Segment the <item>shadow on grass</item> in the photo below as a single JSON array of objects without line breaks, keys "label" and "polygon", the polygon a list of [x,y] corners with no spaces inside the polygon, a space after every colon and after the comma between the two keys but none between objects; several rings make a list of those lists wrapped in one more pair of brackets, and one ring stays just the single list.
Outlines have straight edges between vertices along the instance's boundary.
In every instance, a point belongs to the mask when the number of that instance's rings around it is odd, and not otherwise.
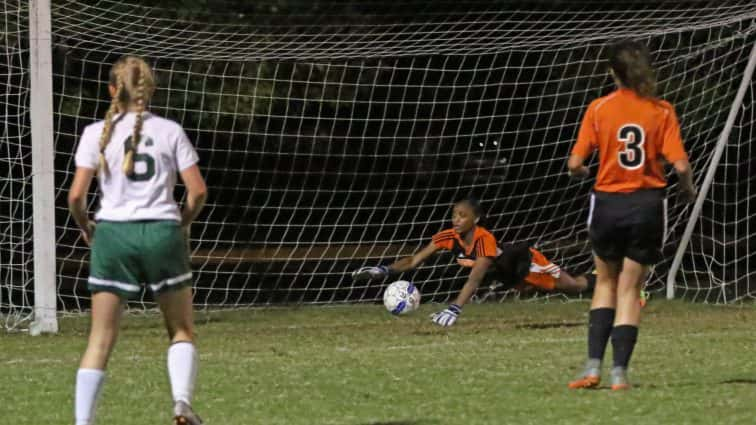
[{"label": "shadow on grass", "polygon": [[434,420],[390,420],[388,421],[384,421],[364,422],[356,425],[435,425],[439,423]]},{"label": "shadow on grass", "polygon": [[[699,382],[678,382],[680,383],[666,384],[668,385],[644,384],[639,384],[631,386],[637,388],[644,388],[653,389],[665,387],[677,387],[675,388],[691,386],[690,387],[696,386],[700,386],[702,384]],[[732,378],[734,379],[729,379],[718,382],[719,385],[730,385],[737,384],[756,385],[756,378]],[[609,389],[608,387],[605,389]]]},{"label": "shadow on grass", "polygon": [[558,321],[560,322],[540,323],[531,323],[519,324],[514,327],[517,329],[531,329],[538,330],[542,329],[563,328],[567,328],[585,326],[585,322],[566,322]]},{"label": "shadow on grass", "polygon": [[[460,328],[464,328],[464,332],[476,334],[487,331],[498,330],[540,330],[560,328],[585,327],[586,323],[582,321],[578,322],[555,321],[551,322],[519,323],[500,321],[493,322],[491,321],[479,321],[471,323],[466,323],[455,326],[455,330]],[[409,334],[419,336],[431,336],[448,333],[450,329],[428,324],[425,328],[412,330]]]},{"label": "shadow on grass", "polygon": [[740,379],[734,378],[736,379],[730,379],[719,382],[719,384],[747,384],[756,385],[756,379],[750,378],[752,379]]},{"label": "shadow on grass", "polygon": [[[643,383],[636,383],[638,384],[631,383],[630,392],[634,389],[651,389],[670,388],[693,387],[700,387],[701,382],[694,382],[679,382],[663,384]],[[730,379],[716,383],[721,385],[740,384],[745,384],[756,385],[756,379]],[[586,391],[611,391],[611,387],[608,385],[602,385],[602,386]],[[622,393],[624,391],[618,391],[618,393]]]}]

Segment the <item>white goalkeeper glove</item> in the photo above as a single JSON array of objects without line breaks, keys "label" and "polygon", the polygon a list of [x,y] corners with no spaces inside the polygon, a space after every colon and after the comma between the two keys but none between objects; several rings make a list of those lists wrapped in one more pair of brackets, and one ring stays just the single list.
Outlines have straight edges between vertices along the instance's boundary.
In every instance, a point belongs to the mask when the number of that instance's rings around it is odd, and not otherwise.
[{"label": "white goalkeeper glove", "polygon": [[445,310],[432,314],[431,317],[432,322],[438,325],[445,327],[449,327],[453,325],[456,321],[458,317],[462,310],[461,306],[454,304],[450,304]]},{"label": "white goalkeeper glove", "polygon": [[354,281],[371,280],[383,280],[391,274],[391,270],[386,266],[377,266],[373,267],[362,267],[352,273],[352,277]]}]

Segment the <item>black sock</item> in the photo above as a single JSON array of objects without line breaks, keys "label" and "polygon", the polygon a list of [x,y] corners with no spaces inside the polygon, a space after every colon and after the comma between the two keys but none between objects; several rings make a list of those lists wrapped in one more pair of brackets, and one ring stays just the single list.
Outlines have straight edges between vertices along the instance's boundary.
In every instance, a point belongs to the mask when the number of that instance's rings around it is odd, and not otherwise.
[{"label": "black sock", "polygon": [[603,359],[607,343],[612,332],[612,328],[615,315],[615,310],[610,308],[598,308],[589,311],[588,348],[588,358],[601,360]]},{"label": "black sock", "polygon": [[614,367],[618,367],[627,368],[638,337],[638,327],[631,325],[620,325],[613,328],[612,333],[612,339]]},{"label": "black sock", "polygon": [[595,287],[596,283],[596,275],[591,273],[587,274],[584,275],[584,276],[587,282],[587,286],[585,290],[585,292],[593,291]]}]

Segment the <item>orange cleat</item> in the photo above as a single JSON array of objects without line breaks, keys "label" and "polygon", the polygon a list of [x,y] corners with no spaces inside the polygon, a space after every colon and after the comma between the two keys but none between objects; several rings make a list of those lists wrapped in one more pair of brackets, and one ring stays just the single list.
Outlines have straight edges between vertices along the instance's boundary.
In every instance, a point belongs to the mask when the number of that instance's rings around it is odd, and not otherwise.
[{"label": "orange cleat", "polygon": [[568,388],[571,389],[590,389],[597,388],[600,382],[600,376],[594,375],[587,375],[583,377],[570,382],[569,381]]}]

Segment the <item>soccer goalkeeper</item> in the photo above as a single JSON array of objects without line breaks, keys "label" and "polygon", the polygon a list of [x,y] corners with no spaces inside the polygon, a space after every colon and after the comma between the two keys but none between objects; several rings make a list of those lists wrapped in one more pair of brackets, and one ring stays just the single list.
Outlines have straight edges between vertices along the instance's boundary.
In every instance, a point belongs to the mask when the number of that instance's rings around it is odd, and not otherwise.
[{"label": "soccer goalkeeper", "polygon": [[482,226],[483,213],[479,202],[471,197],[454,204],[452,212],[452,228],[439,232],[432,237],[431,243],[413,255],[402,258],[388,266],[362,267],[351,274],[355,281],[368,280],[383,280],[389,276],[414,269],[436,252],[440,250],[450,251],[456,258],[458,264],[471,269],[470,275],[454,302],[445,309],[430,316],[433,322],[444,327],[452,326],[460,315],[463,307],[475,293],[483,280],[496,280],[513,285],[524,283],[545,291],[558,291],[576,293],[591,290],[595,283],[595,275],[585,275],[573,277],[548,260],[542,253],[524,243],[498,245],[493,235]]}]

